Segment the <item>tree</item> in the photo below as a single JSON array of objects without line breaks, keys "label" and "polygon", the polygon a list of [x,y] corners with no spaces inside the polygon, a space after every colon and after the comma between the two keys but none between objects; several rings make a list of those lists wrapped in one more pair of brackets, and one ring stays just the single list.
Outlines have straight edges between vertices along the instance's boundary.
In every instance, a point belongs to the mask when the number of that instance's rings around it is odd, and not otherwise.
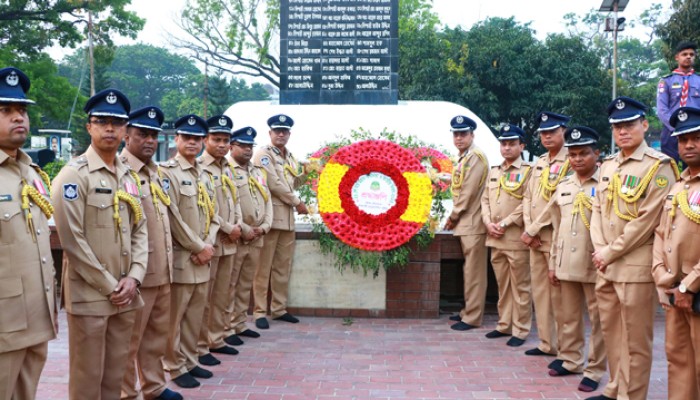
[{"label": "tree", "polygon": [[16,52],[31,57],[40,54],[42,50],[53,45],[64,47],[73,47],[85,41],[89,11],[93,12],[93,34],[97,43],[112,45],[110,35],[117,34],[134,38],[146,23],[133,12],[125,10],[132,0],[24,0],[22,1],[8,1],[0,3],[0,47],[12,48]]},{"label": "tree", "polygon": [[[700,24],[697,23],[700,21],[700,0],[674,0],[672,4],[673,13],[667,22],[657,26],[657,32],[659,36],[664,43],[663,51],[669,66],[675,68],[675,63],[673,51],[675,47],[680,41],[687,40],[700,44]],[[699,61],[696,58],[696,65]]]}]

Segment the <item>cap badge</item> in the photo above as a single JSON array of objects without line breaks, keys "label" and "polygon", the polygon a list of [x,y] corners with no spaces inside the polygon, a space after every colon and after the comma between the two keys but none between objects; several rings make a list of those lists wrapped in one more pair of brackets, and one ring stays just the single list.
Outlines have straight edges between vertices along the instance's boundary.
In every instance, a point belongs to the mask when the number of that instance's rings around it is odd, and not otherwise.
[{"label": "cap badge", "polygon": [[19,82],[19,78],[14,70],[6,77],[6,83],[10,86],[17,86]]},{"label": "cap badge", "polygon": [[686,121],[688,118],[688,116],[686,112],[684,111],[680,111],[678,114],[678,120],[682,122]]},{"label": "cap badge", "polygon": [[155,119],[157,115],[156,111],[153,109],[152,109],[148,111],[148,117],[152,119]]},{"label": "cap badge", "polygon": [[506,125],[503,129],[503,131],[507,132],[510,131],[510,126]]},{"label": "cap badge", "polygon": [[193,117],[189,117],[188,121],[187,121],[189,125],[193,126],[194,125],[196,124],[196,119]]},{"label": "cap badge", "polygon": [[252,129],[249,129],[246,131],[247,135],[252,135]]},{"label": "cap badge", "polygon": [[286,118],[287,120],[286,116],[282,115],[280,116],[279,117],[279,121],[283,123],[286,122]]},{"label": "cap badge", "polygon": [[110,92],[106,97],[105,99],[108,104],[113,104],[117,103],[117,96],[112,92]]},{"label": "cap badge", "polygon": [[541,117],[541,121],[546,122],[548,120],[548,116],[547,114],[543,114]]},{"label": "cap badge", "polygon": [[581,135],[581,132],[578,130],[573,130],[571,134],[571,138],[574,140],[576,140],[580,139]]},{"label": "cap badge", "polygon": [[458,124],[462,124],[464,122],[464,118],[462,116],[458,116],[456,119],[456,121]]},{"label": "cap badge", "polygon": [[621,100],[618,100],[615,105],[615,107],[619,110],[621,110],[625,108],[626,106],[625,102]]},{"label": "cap badge", "polygon": [[222,117],[218,120],[219,125],[222,126],[226,126],[227,124],[226,118]]}]

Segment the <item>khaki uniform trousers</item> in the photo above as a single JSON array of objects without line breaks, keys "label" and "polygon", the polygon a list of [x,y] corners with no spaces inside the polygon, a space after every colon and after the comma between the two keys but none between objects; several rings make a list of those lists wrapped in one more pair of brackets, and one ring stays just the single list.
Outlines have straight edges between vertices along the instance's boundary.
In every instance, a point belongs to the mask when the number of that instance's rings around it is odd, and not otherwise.
[{"label": "khaki uniform trousers", "polygon": [[256,270],[256,267],[260,264],[260,260],[262,247],[256,247],[248,245],[239,245],[234,270],[235,280],[231,280],[230,301],[231,306],[230,321],[227,330],[227,334],[238,334],[248,329],[246,325],[252,288]]},{"label": "khaki uniform trousers", "polygon": [[271,292],[270,314],[273,319],[279,317],[287,312],[288,286],[290,277],[295,244],[295,232],[273,229],[263,237],[263,245],[260,262],[255,275],[254,286],[255,307],[254,314],[255,319],[265,317],[267,312],[268,287]]},{"label": "khaki uniform trousers", "polygon": [[140,289],[142,298],[144,302],[144,307],[136,311],[136,320],[131,340],[128,362],[122,385],[121,399],[137,399],[139,394],[136,384],[137,374],[143,396],[147,400],[157,398],[166,389],[166,380],[162,362],[167,348],[168,331],[170,316],[171,294],[170,283],[153,287],[144,287]]},{"label": "khaki uniform trousers", "polygon": [[657,294],[654,283],[636,283],[612,282],[598,276],[596,286],[596,292],[603,336],[608,358],[610,377],[610,381],[603,392],[604,396],[625,400],[645,400],[647,396],[652,360],[653,328],[654,316],[657,306]]},{"label": "khaki uniform trousers", "polygon": [[226,345],[224,341],[226,324],[228,320],[228,301],[230,297],[228,292],[232,276],[232,270],[235,260],[236,255],[233,254],[224,256],[213,257],[211,261],[209,287],[207,297],[207,301],[204,311],[204,318],[202,322],[197,345],[197,352],[200,357],[209,353],[209,349],[220,348]]},{"label": "khaki uniform trousers", "polygon": [[[606,370],[606,355],[601,328],[598,306],[595,294],[595,284],[569,281],[560,281],[560,301],[558,305],[558,310],[555,314],[557,318],[559,330],[559,359],[563,360],[563,367],[569,371],[579,373],[583,372],[584,376],[599,383]],[[587,356],[585,358],[583,350],[585,344],[585,328],[583,310],[587,308],[591,328]],[[584,368],[587,357],[588,364]]]},{"label": "khaki uniform trousers", "polygon": [[13,351],[0,353],[0,398],[10,400],[16,400],[35,399],[37,388],[42,370],[46,362],[48,349],[48,342],[44,342],[29,347]]},{"label": "khaki uniform trousers", "polygon": [[198,365],[197,354],[197,341],[202,323],[207,297],[209,282],[193,284],[183,284],[175,283],[171,284],[171,309],[168,342],[164,365],[166,370],[170,373],[172,380],[188,372]]},{"label": "khaki uniform trousers", "polygon": [[552,304],[561,304],[558,298],[559,291],[553,289],[548,277],[549,268],[550,252],[545,252],[533,249],[530,249],[530,268],[532,292],[537,331],[540,342],[538,346],[539,350],[549,354],[557,354],[558,350],[557,329],[555,315],[555,308]]},{"label": "khaki uniform trousers", "polygon": [[69,362],[70,366],[69,389],[69,399],[74,400],[106,400],[119,399],[123,379],[127,366],[131,338],[136,318],[136,309],[108,316],[86,316],[67,313],[67,318],[69,333]]},{"label": "khaki uniform trousers", "polygon": [[668,363],[668,400],[700,400],[700,316],[687,311],[672,308],[666,312],[666,352]]},{"label": "khaki uniform trousers", "polygon": [[462,322],[475,326],[481,326],[484,312],[487,287],[487,249],[485,245],[486,235],[481,233],[480,235],[471,235],[459,236],[464,259],[463,272],[464,291],[465,307],[460,311],[460,315]]},{"label": "khaki uniform trousers", "polygon": [[497,306],[499,318],[496,330],[503,333],[511,334],[515,337],[525,339],[530,332],[532,317],[532,309],[530,289],[529,250],[504,250],[493,248],[491,252],[492,257],[491,262],[498,285],[499,297]]}]

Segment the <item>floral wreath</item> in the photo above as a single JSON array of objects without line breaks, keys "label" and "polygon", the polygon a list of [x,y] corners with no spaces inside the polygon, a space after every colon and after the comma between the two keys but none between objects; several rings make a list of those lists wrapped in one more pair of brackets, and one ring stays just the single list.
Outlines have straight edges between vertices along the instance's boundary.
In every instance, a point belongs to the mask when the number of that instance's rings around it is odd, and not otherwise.
[{"label": "floral wreath", "polygon": [[416,157],[421,161],[428,171],[431,179],[434,183],[433,187],[436,193],[445,193],[449,192],[451,176],[453,171],[453,163],[448,156],[437,150],[426,147],[418,147],[412,150]]},{"label": "floral wreath", "polygon": [[[318,204],[320,214],[325,224],[336,237],[343,242],[358,249],[372,251],[383,251],[393,249],[406,243],[422,228],[429,219],[433,198],[433,189],[430,177],[418,158],[409,150],[389,141],[383,140],[366,140],[340,148],[327,162],[320,175],[318,183]],[[389,199],[380,210],[368,209],[365,203],[359,204],[359,188],[363,181],[375,179],[370,185],[379,185],[379,181],[385,182],[385,188],[389,188]],[[362,195],[371,194],[363,191]],[[386,197],[383,191],[380,195]]]}]

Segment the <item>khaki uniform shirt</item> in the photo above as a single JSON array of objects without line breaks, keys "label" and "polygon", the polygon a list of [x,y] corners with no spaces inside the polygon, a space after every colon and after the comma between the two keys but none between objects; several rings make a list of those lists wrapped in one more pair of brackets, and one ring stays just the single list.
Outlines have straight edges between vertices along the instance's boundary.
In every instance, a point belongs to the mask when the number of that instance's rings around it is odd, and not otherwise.
[{"label": "khaki uniform shirt", "polygon": [[159,173],[158,166],[151,160],[146,164],[132,154],[125,148],[121,153],[120,158],[122,162],[130,166],[141,177],[141,203],[146,217],[148,234],[148,259],[147,270],[142,287],[155,287],[168,284],[172,281],[173,252],[168,213],[168,208],[158,196],[151,189],[151,182],[167,194],[167,189],[163,187],[163,182]]},{"label": "khaki uniform shirt", "polygon": [[457,167],[453,170],[452,181],[453,208],[449,219],[455,221],[454,232],[455,236],[485,234],[486,230],[481,218],[481,197],[484,190],[489,167],[484,154],[479,148],[472,144],[468,150],[460,156]]},{"label": "khaki uniform shirt", "polygon": [[[582,192],[592,204],[594,192],[598,182],[598,170],[593,176],[583,182],[574,174],[567,177],[562,180],[553,194],[547,207],[532,224],[536,227],[545,221],[553,226],[553,240],[549,268],[555,271],[557,276],[560,280],[577,282],[596,283],[596,269],[592,261],[593,245],[591,241],[589,227],[586,226],[586,221],[590,225],[592,211],[584,206],[580,208],[576,202],[577,195]],[[583,210],[583,215],[578,214]]]},{"label": "khaki uniform shirt", "polygon": [[521,200],[508,193],[500,184],[503,177],[507,187],[521,186],[513,194],[522,196],[530,176],[531,165],[519,158],[509,166],[504,162],[500,165],[491,168],[486,182],[487,186],[482,195],[481,199],[482,217],[484,225],[494,222],[505,226],[505,234],[499,239],[487,236],[486,245],[490,247],[494,247],[505,250],[527,250],[528,248],[520,239],[523,222],[523,205]]},{"label": "khaki uniform shirt", "polygon": [[207,244],[214,245],[219,226],[219,219],[216,214],[211,219],[209,229],[205,230],[209,212],[198,204],[200,180],[211,199],[215,196],[214,187],[208,175],[203,172],[199,163],[191,164],[178,153],[174,158],[162,164],[161,168],[165,176],[164,185],[169,188],[168,193],[171,199],[171,204],[168,208],[172,233],[174,254],[173,269],[173,283],[190,284],[197,284],[209,281],[209,265],[198,265],[192,262],[189,256],[201,252]]},{"label": "khaki uniform shirt", "polygon": [[[608,265],[602,277],[609,281],[618,282],[652,282],[651,270],[653,233],[663,208],[663,203],[675,179],[669,157],[648,147],[644,141],[626,160],[619,152],[604,161],[600,169],[600,180],[596,189],[591,224],[591,236],[595,250],[600,253]],[[645,176],[655,163],[661,159],[661,165],[639,200],[632,204],[626,204],[621,198],[617,200],[619,210],[623,215],[636,210],[637,217],[628,222],[616,215],[613,202],[608,200],[608,194],[613,194],[610,188],[614,173],[619,173],[622,180],[627,176],[636,177],[639,181]]]},{"label": "khaki uniform shirt", "polygon": [[[264,145],[254,155],[253,160],[253,164],[258,167],[262,167],[267,173],[267,183],[272,196],[273,216],[272,229],[291,231],[295,230],[294,208],[302,202],[295,193],[296,189],[303,184],[306,179],[306,175],[303,170],[290,152],[286,151],[286,157],[284,157],[279,149],[271,145]],[[286,169],[288,167],[296,172],[300,169],[303,171],[296,177]]]},{"label": "khaki uniform shirt", "polygon": [[128,203],[120,200],[118,204],[120,223],[114,217],[114,200],[118,189],[129,193],[128,185],[136,186],[136,182],[130,174],[130,168],[116,158],[113,173],[91,146],[85,153],[67,164],[54,180],[52,198],[55,209],[55,222],[64,252],[64,267],[62,280],[65,305],[68,312],[77,315],[106,316],[132,310],[142,306],[143,302],[140,297],[129,305],[120,307],[114,306],[109,299],[120,279],[129,276],[143,283],[148,259],[148,237],[145,217],[135,224],[135,212]]},{"label": "khaki uniform shirt", "polygon": [[241,215],[241,210],[238,200],[234,196],[237,194],[231,192],[229,187],[225,185],[223,181],[225,176],[233,181],[233,175],[228,161],[224,156],[219,162],[205,150],[203,154],[197,160],[213,184],[216,195],[216,201],[218,208],[219,226],[219,230],[215,244],[215,256],[222,256],[235,254],[237,249],[236,243],[230,241],[228,236],[234,228],[235,225],[240,223]]},{"label": "khaki uniform shirt", "polygon": [[[41,177],[34,168],[38,168],[27,154],[18,149],[16,160],[0,149],[0,353],[18,350],[45,342],[56,337],[54,322],[56,309],[55,276],[49,239],[50,233],[47,218],[36,204],[30,200],[30,208],[33,224],[33,233],[28,230],[25,215],[21,207],[22,199],[21,192],[25,182],[39,190],[42,186]],[[43,184],[46,192],[50,185]],[[48,200],[48,194],[44,197]]]},{"label": "khaki uniform shirt", "polygon": [[552,224],[547,221],[543,220],[536,227],[532,225],[533,220],[537,218],[541,215],[543,210],[547,205],[549,201],[541,186],[542,175],[547,174],[550,184],[555,182],[558,177],[558,173],[553,173],[558,167],[560,172],[567,159],[568,150],[563,146],[554,158],[550,158],[549,153],[545,154],[538,159],[532,172],[532,176],[528,184],[523,201],[523,216],[525,227],[525,231],[531,236],[539,235],[542,245],[535,250],[546,252],[550,251],[552,243]]},{"label": "khaki uniform shirt", "polygon": [[[272,200],[267,185],[267,178],[264,170],[249,163],[245,166],[241,166],[231,157],[229,163],[234,171],[234,182],[237,188],[242,216],[241,228],[244,234],[248,234],[253,228],[257,227],[262,228],[266,234],[271,229],[273,216]],[[262,247],[263,243],[262,238],[257,238],[252,241],[243,243],[256,247]],[[250,178],[261,184],[268,200],[262,195],[256,185],[251,185]]]},{"label": "khaki uniform shirt", "polygon": [[[682,282],[692,293],[700,293],[700,224],[688,218],[682,211],[679,206],[673,206],[673,197],[678,193],[687,189],[690,194],[700,192],[700,174],[691,176],[686,169],[681,176],[681,181],[674,185],[666,199],[654,240],[653,265],[652,273],[657,286],[664,288],[670,288]],[[699,214],[700,210],[695,203],[695,215]],[[670,212],[673,208],[675,216],[671,217]]]}]

